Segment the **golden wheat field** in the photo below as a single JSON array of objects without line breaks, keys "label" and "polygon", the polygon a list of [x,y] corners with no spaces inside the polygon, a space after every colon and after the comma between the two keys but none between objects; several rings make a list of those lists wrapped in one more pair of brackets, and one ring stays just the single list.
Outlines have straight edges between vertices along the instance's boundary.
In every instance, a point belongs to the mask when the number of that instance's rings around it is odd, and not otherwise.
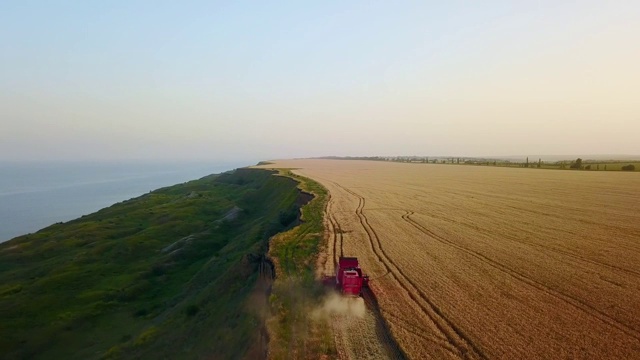
[{"label": "golden wheat field", "polygon": [[[364,271],[371,276],[370,286],[378,300],[381,313],[402,350],[412,359],[444,358],[493,359],[621,359],[640,358],[640,176],[635,173],[610,173],[381,162],[336,160],[284,160],[268,167],[295,168],[295,173],[312,178],[327,187],[331,195],[326,214],[327,256],[358,256]],[[327,271],[333,264],[327,260]]]}]

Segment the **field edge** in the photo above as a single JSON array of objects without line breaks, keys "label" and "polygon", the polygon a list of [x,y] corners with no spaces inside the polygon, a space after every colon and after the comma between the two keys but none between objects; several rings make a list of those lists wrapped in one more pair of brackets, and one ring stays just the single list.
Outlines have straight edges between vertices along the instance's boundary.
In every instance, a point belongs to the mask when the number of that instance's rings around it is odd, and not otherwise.
[{"label": "field edge", "polygon": [[274,264],[276,274],[269,300],[271,315],[267,322],[269,336],[268,359],[311,358],[337,358],[338,356],[332,330],[327,322],[313,320],[311,314],[321,301],[323,290],[316,278],[316,263],[324,238],[324,214],[328,200],[328,190],[318,182],[293,173],[290,169],[273,169],[279,171],[276,175],[290,178],[297,182],[301,192],[314,197],[300,209],[300,221],[299,225],[285,232],[277,234],[270,240],[268,253]]}]

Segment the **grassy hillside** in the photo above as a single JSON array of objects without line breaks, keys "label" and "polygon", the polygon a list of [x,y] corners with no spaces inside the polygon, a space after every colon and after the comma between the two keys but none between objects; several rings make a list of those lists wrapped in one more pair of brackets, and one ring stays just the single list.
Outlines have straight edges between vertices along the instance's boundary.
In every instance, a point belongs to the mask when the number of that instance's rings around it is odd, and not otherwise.
[{"label": "grassy hillside", "polygon": [[247,350],[247,344],[255,340],[260,321],[246,300],[254,289],[261,257],[267,250],[269,236],[293,226],[297,221],[300,194],[294,181],[263,170],[239,169],[232,173],[210,176],[194,181],[157,190],[146,195],[117,204],[76,220],[51,226],[36,233],[16,238],[0,245],[0,353],[5,359],[132,358],[240,358]]}]

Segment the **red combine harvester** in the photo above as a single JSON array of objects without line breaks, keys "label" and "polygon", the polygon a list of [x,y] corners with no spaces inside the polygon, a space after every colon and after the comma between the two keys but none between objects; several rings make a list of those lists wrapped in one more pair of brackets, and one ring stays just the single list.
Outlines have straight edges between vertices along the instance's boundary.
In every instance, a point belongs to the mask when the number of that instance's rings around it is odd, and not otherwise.
[{"label": "red combine harvester", "polygon": [[362,295],[362,288],[368,286],[369,277],[367,275],[363,275],[362,271],[359,266],[358,259],[355,257],[340,257],[336,269],[336,276],[329,277],[325,276],[324,280],[325,284],[331,284],[332,282],[336,289],[340,291],[343,295],[357,297]]}]

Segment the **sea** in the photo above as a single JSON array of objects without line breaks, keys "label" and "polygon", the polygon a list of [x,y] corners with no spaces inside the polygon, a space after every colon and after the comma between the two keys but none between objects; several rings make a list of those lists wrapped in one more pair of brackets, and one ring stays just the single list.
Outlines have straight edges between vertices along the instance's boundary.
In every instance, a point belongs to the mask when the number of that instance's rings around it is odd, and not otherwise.
[{"label": "sea", "polygon": [[254,164],[235,162],[78,162],[0,162],[0,243],[18,236],[35,232],[54,223],[72,220],[122,201],[137,197],[156,189],[198,179],[207,175],[219,173]]}]

